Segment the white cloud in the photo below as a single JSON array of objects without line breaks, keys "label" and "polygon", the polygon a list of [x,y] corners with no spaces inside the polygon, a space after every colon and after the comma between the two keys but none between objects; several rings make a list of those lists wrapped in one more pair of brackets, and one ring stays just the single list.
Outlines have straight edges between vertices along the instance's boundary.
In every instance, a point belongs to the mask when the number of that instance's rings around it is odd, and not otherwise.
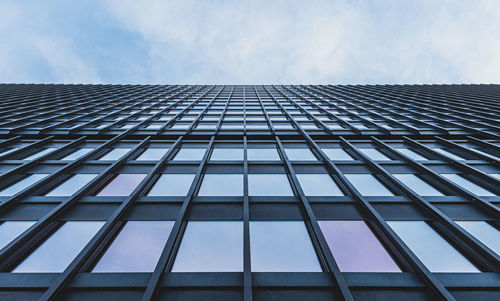
[{"label": "white cloud", "polygon": [[45,2],[4,0],[1,4],[0,34],[3,43],[0,49],[0,81],[13,82],[156,83],[327,83],[335,84],[358,83],[500,83],[500,7],[496,0],[460,1],[416,0],[400,1],[378,0],[314,0],[220,1],[198,0],[117,0],[74,2],[52,0]]},{"label": "white cloud", "polygon": [[[493,38],[500,36],[500,12],[495,1],[455,1],[451,2],[429,1],[416,2],[404,1],[395,6],[393,1],[324,1],[197,1],[193,0],[175,1],[154,1],[110,0],[108,4],[110,12],[126,29],[141,34],[150,44],[150,59],[161,70],[168,70],[169,66],[176,65],[178,70],[182,70],[182,66],[191,71],[170,77],[187,83],[207,82],[230,83],[236,82],[251,83],[338,83],[473,82],[500,82],[500,40]],[[155,80],[161,81],[166,72],[159,71],[154,73]]]}]

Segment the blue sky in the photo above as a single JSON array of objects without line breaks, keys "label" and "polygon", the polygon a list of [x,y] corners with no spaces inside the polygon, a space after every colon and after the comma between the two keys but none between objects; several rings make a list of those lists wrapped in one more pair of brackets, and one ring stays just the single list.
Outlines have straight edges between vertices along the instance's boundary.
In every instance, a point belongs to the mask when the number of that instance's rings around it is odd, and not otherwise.
[{"label": "blue sky", "polygon": [[455,83],[500,83],[500,6],[497,0],[453,1],[408,0],[294,1],[232,1],[184,0],[180,1],[140,0],[61,1],[1,0],[0,5],[2,16],[0,23],[0,82],[72,83],[217,84],[315,83],[324,84]]}]

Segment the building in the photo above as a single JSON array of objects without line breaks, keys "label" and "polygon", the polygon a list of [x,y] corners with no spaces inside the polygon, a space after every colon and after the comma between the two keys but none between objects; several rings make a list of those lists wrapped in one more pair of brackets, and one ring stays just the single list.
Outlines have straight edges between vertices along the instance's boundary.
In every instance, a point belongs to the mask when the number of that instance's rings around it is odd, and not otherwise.
[{"label": "building", "polygon": [[393,86],[273,85],[4,85],[0,86],[0,300],[9,300],[275,300],[500,300],[500,225],[499,221],[500,187],[500,85],[397,85]]}]

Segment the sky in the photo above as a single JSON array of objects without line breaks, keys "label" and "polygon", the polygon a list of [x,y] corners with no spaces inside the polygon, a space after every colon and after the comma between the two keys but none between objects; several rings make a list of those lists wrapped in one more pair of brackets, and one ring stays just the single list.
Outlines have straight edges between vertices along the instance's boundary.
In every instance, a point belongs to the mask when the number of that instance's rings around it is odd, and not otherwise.
[{"label": "sky", "polygon": [[382,84],[449,83],[500,83],[500,5],[498,0],[380,0],[274,1],[182,0],[178,1],[158,0],[21,0],[0,0],[0,83],[81,83],[104,84]]}]

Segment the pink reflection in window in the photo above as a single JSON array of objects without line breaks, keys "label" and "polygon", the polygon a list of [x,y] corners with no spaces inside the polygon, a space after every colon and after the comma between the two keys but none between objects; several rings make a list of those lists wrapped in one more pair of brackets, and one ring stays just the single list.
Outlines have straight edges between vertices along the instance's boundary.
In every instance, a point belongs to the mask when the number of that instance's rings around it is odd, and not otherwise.
[{"label": "pink reflection in window", "polygon": [[341,272],[401,272],[400,269],[369,228],[364,221],[319,221],[320,227],[327,241],[329,247],[339,267]]},{"label": "pink reflection in window", "polygon": [[120,174],[112,180],[108,185],[97,194],[97,196],[129,196],[138,185],[146,176],[146,174]]}]

